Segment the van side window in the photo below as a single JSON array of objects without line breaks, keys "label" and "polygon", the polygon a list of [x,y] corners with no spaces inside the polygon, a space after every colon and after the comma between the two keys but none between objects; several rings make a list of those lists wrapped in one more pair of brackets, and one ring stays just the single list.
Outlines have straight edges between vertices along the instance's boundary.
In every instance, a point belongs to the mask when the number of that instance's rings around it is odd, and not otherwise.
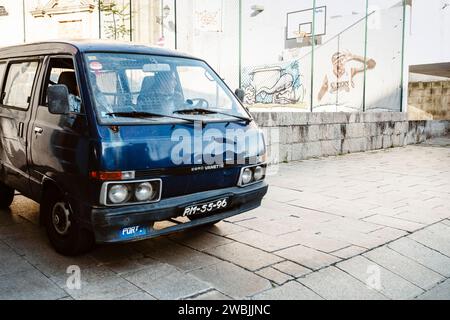
[{"label": "van side window", "polygon": [[54,85],[65,85],[69,91],[69,95],[70,111],[74,113],[81,113],[81,100],[80,93],[73,61],[71,58],[51,58],[49,64],[45,82],[44,83],[43,94],[41,98],[41,105],[46,106],[48,105],[48,101],[47,92],[48,87]]},{"label": "van side window", "polygon": [[2,104],[23,109],[27,109],[30,102],[32,89],[38,66],[38,62],[32,61],[34,62],[29,62],[13,63],[10,65],[6,79],[6,83],[4,86],[4,90],[2,94]]}]

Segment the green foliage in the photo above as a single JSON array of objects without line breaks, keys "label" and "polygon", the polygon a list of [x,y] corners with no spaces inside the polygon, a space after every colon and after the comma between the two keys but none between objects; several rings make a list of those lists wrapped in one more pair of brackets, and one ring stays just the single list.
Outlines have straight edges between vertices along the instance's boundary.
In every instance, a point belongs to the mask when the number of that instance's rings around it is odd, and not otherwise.
[{"label": "green foliage", "polygon": [[100,0],[99,4],[101,12],[106,16],[111,18],[111,22],[104,25],[104,28],[107,38],[116,40],[119,39],[129,38],[132,30],[129,26],[129,22],[131,18],[130,9],[129,4],[121,5],[114,1],[109,1],[105,3],[105,0]]}]

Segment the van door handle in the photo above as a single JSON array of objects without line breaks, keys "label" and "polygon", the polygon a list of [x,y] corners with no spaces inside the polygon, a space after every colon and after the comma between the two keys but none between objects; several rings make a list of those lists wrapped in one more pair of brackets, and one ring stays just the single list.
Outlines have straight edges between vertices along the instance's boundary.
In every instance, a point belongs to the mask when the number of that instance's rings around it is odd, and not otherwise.
[{"label": "van door handle", "polygon": [[24,127],[24,123],[22,122],[20,122],[18,126],[18,137],[23,138]]},{"label": "van door handle", "polygon": [[35,127],[34,130],[35,133],[39,135],[43,133],[43,128],[37,127]]}]

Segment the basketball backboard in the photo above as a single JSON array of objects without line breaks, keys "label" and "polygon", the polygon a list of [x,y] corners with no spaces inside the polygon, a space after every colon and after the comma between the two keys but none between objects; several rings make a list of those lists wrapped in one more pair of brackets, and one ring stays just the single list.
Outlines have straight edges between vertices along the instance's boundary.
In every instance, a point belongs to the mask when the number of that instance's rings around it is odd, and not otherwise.
[{"label": "basketball backboard", "polygon": [[314,8],[287,13],[287,17],[286,40],[294,40],[298,39],[298,34],[306,34],[307,37],[311,37],[314,29],[316,36],[324,36],[326,33],[326,13],[327,11],[326,6],[315,7],[316,16],[315,17],[315,28],[313,28],[313,16]]}]

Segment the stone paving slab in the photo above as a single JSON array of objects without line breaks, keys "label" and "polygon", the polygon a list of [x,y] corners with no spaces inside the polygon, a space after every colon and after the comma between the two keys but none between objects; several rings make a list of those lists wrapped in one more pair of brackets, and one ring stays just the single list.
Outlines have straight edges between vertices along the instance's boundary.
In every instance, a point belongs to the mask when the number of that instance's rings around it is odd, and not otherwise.
[{"label": "stone paving slab", "polygon": [[24,259],[15,253],[10,247],[5,244],[0,242],[0,276],[2,276],[23,271],[32,270],[35,268],[30,264]]},{"label": "stone paving slab", "polygon": [[33,269],[33,270],[22,271],[17,273],[0,276],[0,300],[20,300],[24,299],[29,300],[53,300],[66,297],[67,293],[53,283],[41,273],[37,270]]},{"label": "stone paving slab", "polygon": [[289,275],[295,278],[298,278],[306,275],[313,272],[312,270],[304,267],[298,264],[294,263],[290,261],[285,261],[271,266],[277,270]]},{"label": "stone paving slab", "polygon": [[424,300],[450,300],[450,281],[448,278],[447,280],[441,283],[435,287],[423,294],[418,297],[417,298],[417,299]]},{"label": "stone paving slab", "polygon": [[428,247],[440,252],[450,258],[450,227],[444,224],[436,224],[424,230],[418,232],[411,235],[410,238]]},{"label": "stone paving slab", "polygon": [[324,299],[311,290],[303,285],[295,281],[291,281],[281,286],[268,290],[253,297],[252,300],[322,300]]},{"label": "stone paving slab", "polygon": [[423,293],[422,289],[385,268],[369,260],[363,256],[358,256],[338,264],[337,267],[359,280],[367,286],[382,293],[385,296],[391,299],[411,299]]},{"label": "stone paving slab", "polygon": [[77,300],[107,300],[118,299],[141,291],[140,289],[123,278],[117,275],[106,267],[100,266],[95,267],[80,269],[81,289],[68,287],[68,281],[69,273],[63,273],[50,277],[50,280],[64,290],[72,297]]},{"label": "stone paving slab", "polygon": [[291,280],[294,280],[294,278],[276,269],[271,267],[267,267],[256,272],[256,274],[271,281],[272,282],[276,283],[277,285],[281,285]]},{"label": "stone paving slab", "polygon": [[361,254],[367,251],[367,249],[361,247],[355,246],[352,245],[352,246],[347,247],[331,253],[333,255],[339,258],[344,259],[348,259]]},{"label": "stone paving slab", "polygon": [[385,298],[382,294],[370,289],[363,283],[346,273],[334,267],[328,267],[328,268],[318,271],[298,280],[301,283],[325,299],[340,300],[384,300]]},{"label": "stone paving slab", "polygon": [[279,251],[279,250],[294,246],[299,244],[298,240],[291,237],[277,237],[256,231],[252,230],[242,232],[235,234],[227,236],[234,240],[244,244],[269,252]]},{"label": "stone paving slab", "polygon": [[446,277],[450,277],[450,258],[411,239],[407,237],[396,241],[389,244],[388,247],[403,255],[404,256],[414,260],[424,266]]},{"label": "stone paving slab", "polygon": [[219,301],[232,300],[229,297],[215,290],[213,290],[199,295],[187,300],[192,300],[209,301],[207,300],[215,301]]},{"label": "stone paving slab", "polygon": [[192,271],[190,274],[203,281],[208,283],[219,291],[235,299],[241,299],[250,297],[256,294],[271,288],[272,287],[269,281],[244,269],[227,262],[221,262],[219,264]]},{"label": "stone paving slab", "polygon": [[386,247],[382,247],[364,254],[363,256],[393,272],[419,287],[425,290],[432,288],[438,283],[446,279],[437,273],[406,257]]},{"label": "stone paving slab", "polygon": [[364,219],[364,222],[365,221],[377,224],[384,226],[390,227],[406,231],[411,232],[417,231],[425,226],[424,224],[417,223],[402,219],[380,215],[375,215]]},{"label": "stone paving slab", "polygon": [[231,262],[248,270],[255,271],[260,269],[274,264],[283,261],[283,259],[277,256],[249,246],[235,242],[230,244],[225,245],[208,250],[206,252],[219,258],[223,260]]},{"label": "stone paving slab", "polygon": [[338,258],[314,249],[300,245],[294,247],[283,250],[276,252],[277,255],[286,259],[297,263],[308,268],[315,270],[322,268],[340,261],[340,259]]}]

